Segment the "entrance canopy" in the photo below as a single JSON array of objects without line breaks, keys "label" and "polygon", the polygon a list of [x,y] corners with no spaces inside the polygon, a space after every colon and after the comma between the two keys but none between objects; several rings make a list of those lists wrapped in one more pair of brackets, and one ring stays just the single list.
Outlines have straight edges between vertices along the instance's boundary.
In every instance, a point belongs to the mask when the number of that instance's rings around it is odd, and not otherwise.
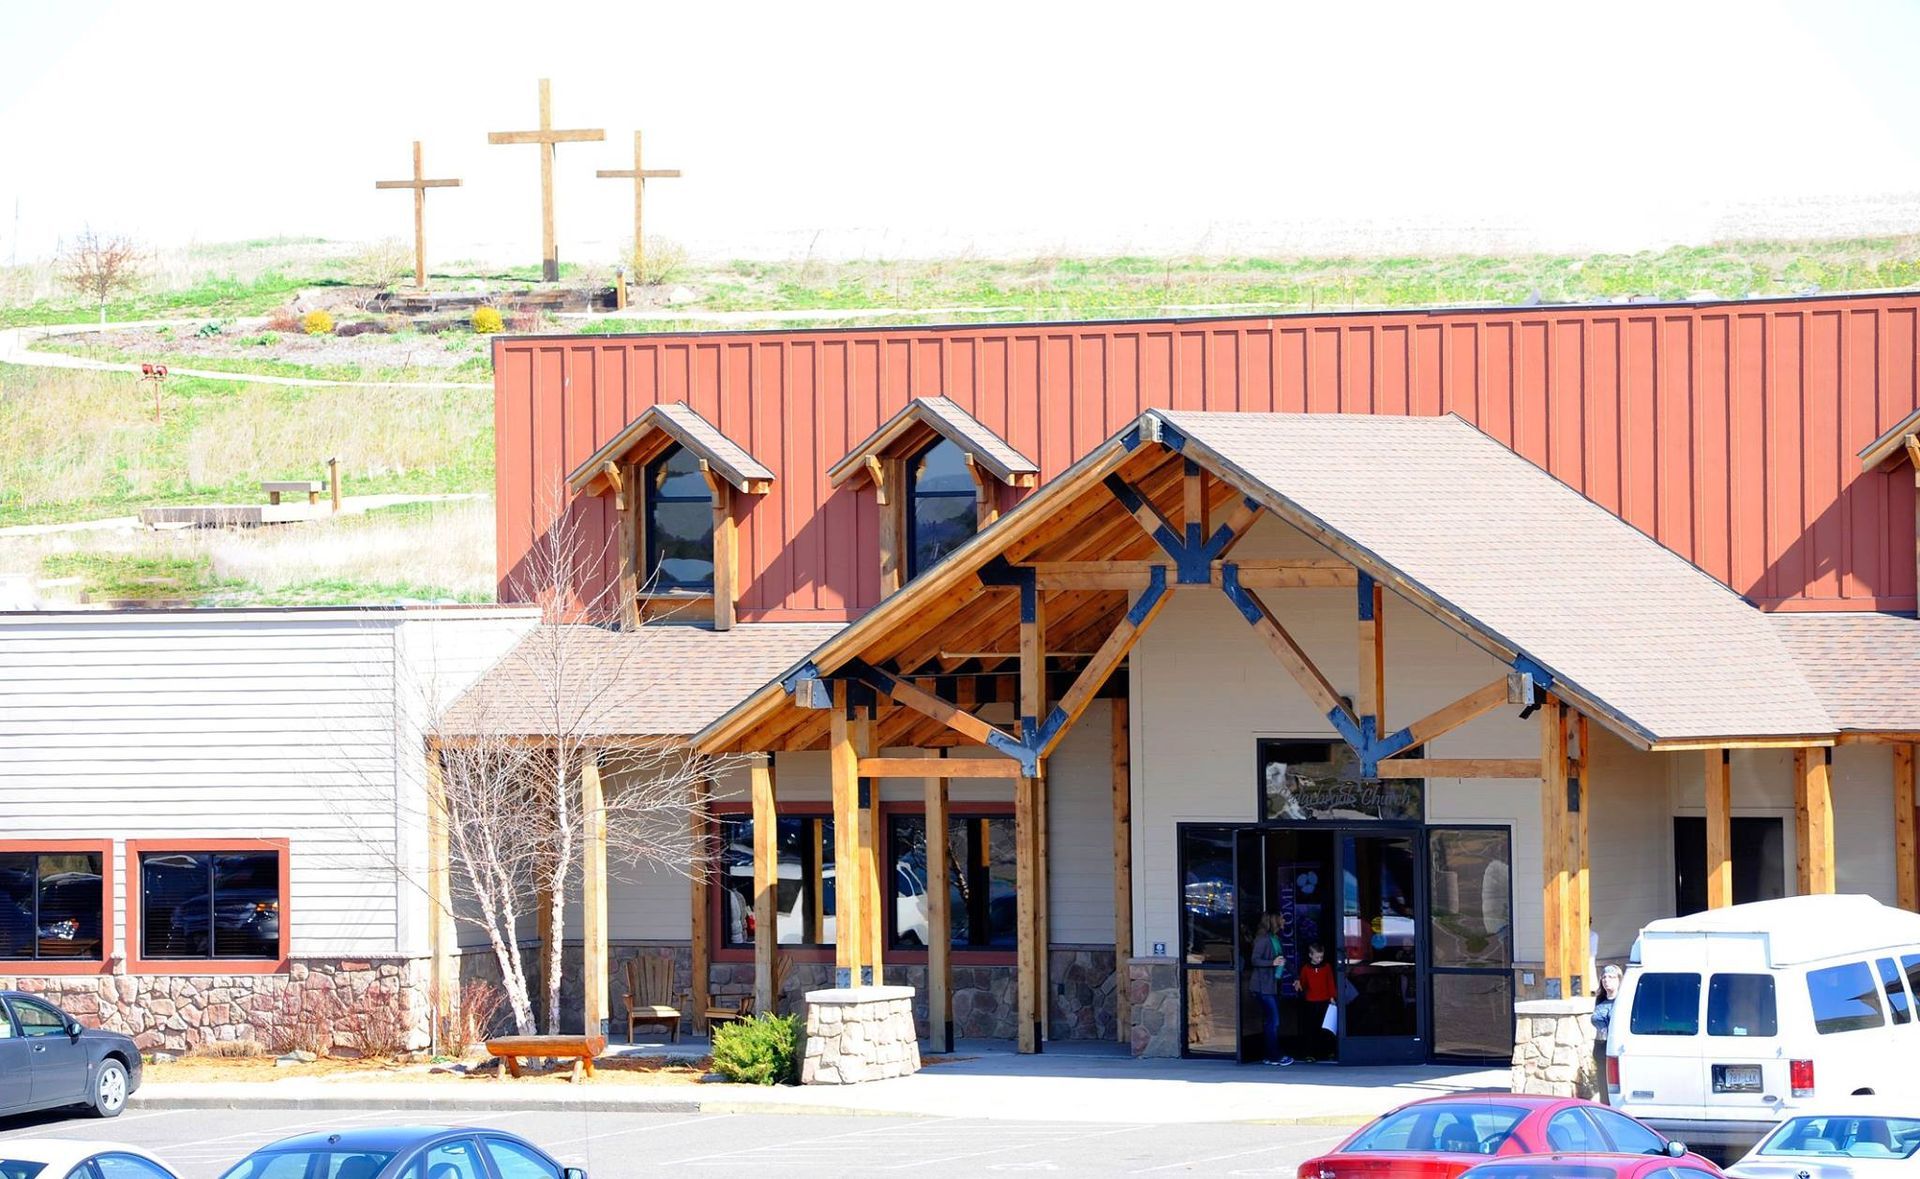
[{"label": "entrance canopy", "polygon": [[[1224,592],[1370,766],[1511,700],[1522,705],[1549,692],[1641,749],[1831,744],[1837,726],[1768,618],[1711,577],[1459,418],[1148,411],[944,561],[723,716],[694,739],[706,752],[825,748],[833,682],[908,705],[877,717],[876,744],[934,746],[972,740],[1013,758],[1030,772],[1079,716],[1171,592]],[[1371,733],[1368,701],[1339,697],[1284,630],[1285,608],[1269,610],[1260,590],[1356,585],[1363,629],[1372,617],[1367,592],[1390,588],[1513,668],[1505,693],[1490,689],[1393,734]],[[1231,548],[1261,514],[1271,514],[1327,548],[1324,559],[1234,561]],[[1014,703],[1014,726],[986,726],[964,708],[994,700]]]}]

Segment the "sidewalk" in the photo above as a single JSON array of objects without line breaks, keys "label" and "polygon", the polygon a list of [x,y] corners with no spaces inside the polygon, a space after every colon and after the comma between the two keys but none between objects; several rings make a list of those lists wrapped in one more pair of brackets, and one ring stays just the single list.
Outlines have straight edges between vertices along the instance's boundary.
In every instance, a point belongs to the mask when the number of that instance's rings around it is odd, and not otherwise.
[{"label": "sidewalk", "polygon": [[158,1083],[144,1086],[129,1102],[143,1109],[248,1109],[558,1110],[678,1113],[797,1113],[859,1115],[907,1115],[1101,1123],[1261,1122],[1283,1124],[1358,1124],[1409,1100],[1438,1093],[1508,1088],[1509,1070],[1428,1066],[1348,1068],[1331,1065],[1299,1065],[1283,1069],[1194,1060],[1137,1061],[1109,1047],[1056,1045],[1044,1055],[1020,1056],[1000,1047],[968,1047],[910,1077],[852,1086],[762,1087],[715,1083],[687,1086],[617,1084],[517,1085],[510,1081],[410,1082],[294,1078],[261,1083]]}]

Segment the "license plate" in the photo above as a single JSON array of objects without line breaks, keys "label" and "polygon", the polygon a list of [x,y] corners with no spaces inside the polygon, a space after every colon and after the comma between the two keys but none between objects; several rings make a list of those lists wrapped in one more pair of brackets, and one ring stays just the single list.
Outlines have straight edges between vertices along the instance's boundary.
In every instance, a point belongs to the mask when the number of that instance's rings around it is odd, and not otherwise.
[{"label": "license plate", "polygon": [[1714,1070],[1714,1091],[1723,1093],[1758,1092],[1761,1088],[1762,1078],[1760,1066],[1754,1065],[1743,1065],[1739,1066],[1715,1065]]}]

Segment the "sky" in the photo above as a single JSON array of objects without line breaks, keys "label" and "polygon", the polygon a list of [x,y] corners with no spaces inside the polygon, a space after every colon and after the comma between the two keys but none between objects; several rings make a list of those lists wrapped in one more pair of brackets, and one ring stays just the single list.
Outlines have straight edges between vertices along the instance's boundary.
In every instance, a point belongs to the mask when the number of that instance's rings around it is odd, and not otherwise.
[{"label": "sky", "polygon": [[372,186],[410,173],[410,141],[423,140],[428,175],[464,180],[427,198],[429,259],[538,259],[537,149],[487,144],[486,132],[535,126],[538,78],[552,78],[555,125],[606,129],[606,142],[560,145],[556,213],[562,260],[613,262],[631,235],[631,188],[593,171],[631,166],[632,131],[645,130],[648,164],[686,173],[647,187],[648,229],[705,258],[1024,256],[1054,253],[1382,253],[1418,249],[1636,250],[1740,236],[1920,231],[1920,1],[1474,4],[1002,3],[734,2],[294,4],[0,0],[0,260],[41,258],[85,225],[164,247],[285,235],[357,240],[411,236],[411,196]]}]

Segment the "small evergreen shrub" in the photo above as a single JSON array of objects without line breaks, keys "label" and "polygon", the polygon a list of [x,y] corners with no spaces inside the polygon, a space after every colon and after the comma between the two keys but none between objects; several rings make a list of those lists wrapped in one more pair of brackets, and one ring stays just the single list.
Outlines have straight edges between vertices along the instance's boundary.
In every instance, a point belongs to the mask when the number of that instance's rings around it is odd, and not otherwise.
[{"label": "small evergreen shrub", "polygon": [[730,1081],[760,1085],[797,1084],[803,1052],[802,1031],[799,1017],[762,1014],[749,1019],[722,1024],[714,1030],[712,1037],[712,1064],[715,1071]]},{"label": "small evergreen shrub", "polygon": [[505,326],[503,317],[499,309],[483,306],[474,309],[471,318],[472,330],[477,334],[493,334],[502,332]]},{"label": "small evergreen shrub", "polygon": [[332,334],[335,327],[333,316],[325,309],[315,309],[304,314],[301,318],[301,328],[308,335],[312,336]]}]

